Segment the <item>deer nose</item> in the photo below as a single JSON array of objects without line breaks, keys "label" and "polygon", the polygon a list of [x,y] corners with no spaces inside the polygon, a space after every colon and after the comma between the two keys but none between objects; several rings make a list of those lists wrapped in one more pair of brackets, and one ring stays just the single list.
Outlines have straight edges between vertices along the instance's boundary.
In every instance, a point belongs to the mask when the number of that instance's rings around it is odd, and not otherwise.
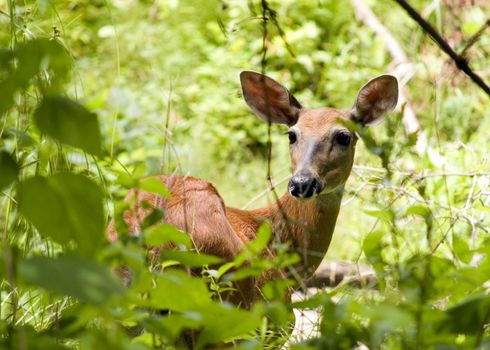
[{"label": "deer nose", "polygon": [[298,198],[310,198],[315,194],[319,194],[321,191],[321,186],[319,181],[314,177],[310,174],[298,174],[293,176],[289,182],[288,186],[290,194]]}]

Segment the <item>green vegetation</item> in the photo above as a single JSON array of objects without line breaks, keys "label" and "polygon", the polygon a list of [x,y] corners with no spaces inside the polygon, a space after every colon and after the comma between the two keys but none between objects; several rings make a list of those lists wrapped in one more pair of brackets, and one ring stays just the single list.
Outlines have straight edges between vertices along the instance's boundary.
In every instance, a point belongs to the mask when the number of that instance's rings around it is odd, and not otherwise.
[{"label": "green vegetation", "polygon": [[[145,246],[170,242],[191,249],[188,237],[171,226],[158,223],[158,213],[147,220],[141,237],[128,236],[121,213],[131,205],[122,200],[130,187],[166,195],[166,188],[142,178],[152,174],[176,172],[206,178],[216,185],[228,205],[257,207],[274,199],[266,186],[268,126],[252,115],[240,96],[238,73],[242,70],[262,70],[284,83],[305,106],[350,107],[360,87],[367,79],[395,68],[382,38],[355,18],[355,8],[348,0],[269,0],[265,61],[263,37],[263,0],[166,0],[144,1],[0,0],[0,277],[0,349],[160,349],[185,348],[185,338],[197,349],[224,342],[242,349],[278,348],[289,337],[292,308],[319,308],[324,316],[319,325],[320,334],[312,339],[291,340],[294,349],[353,349],[364,345],[371,349],[490,349],[490,232],[489,97],[459,71],[409,17],[392,1],[369,2],[379,19],[399,42],[416,69],[406,87],[409,104],[421,125],[417,135],[407,135],[402,124],[402,110],[390,115],[382,125],[362,133],[354,168],[327,259],[367,263],[375,269],[378,285],[355,289],[345,284],[298,303],[284,303],[280,296],[290,280],[271,282],[264,287],[265,300],[247,311],[219,302],[219,296],[236,280],[272,267],[286,266],[296,259],[283,250],[271,261],[258,257],[270,238],[270,230],[264,226],[259,237],[238,258],[215,271],[209,267],[217,258],[186,250],[164,254],[158,264],[166,268],[162,271],[149,264]],[[485,2],[413,0],[411,4],[443,34],[458,53],[464,49],[473,69],[490,82],[490,29],[471,40],[489,18],[490,5]],[[282,192],[290,168],[285,128],[272,126],[272,177]],[[122,236],[118,242],[109,245],[103,232],[112,216]],[[131,269],[134,281],[127,289],[113,271],[125,265]],[[183,267],[205,266],[201,278],[185,273]]]}]

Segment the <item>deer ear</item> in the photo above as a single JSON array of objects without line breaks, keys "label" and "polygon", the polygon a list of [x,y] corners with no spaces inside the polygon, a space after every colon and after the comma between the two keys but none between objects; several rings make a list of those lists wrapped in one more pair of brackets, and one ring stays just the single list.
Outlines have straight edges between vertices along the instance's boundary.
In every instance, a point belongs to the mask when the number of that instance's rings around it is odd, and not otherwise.
[{"label": "deer ear", "polygon": [[302,106],[296,99],[286,88],[274,80],[262,74],[251,71],[243,71],[240,75],[241,84],[244,98],[247,103],[253,112],[262,119],[268,122],[292,125],[296,123]]},{"label": "deer ear", "polygon": [[393,75],[381,75],[367,82],[360,90],[353,108],[351,112],[353,120],[360,123],[364,126],[368,125],[372,125],[382,120],[383,115],[392,111],[397,104],[398,98],[398,81]]}]

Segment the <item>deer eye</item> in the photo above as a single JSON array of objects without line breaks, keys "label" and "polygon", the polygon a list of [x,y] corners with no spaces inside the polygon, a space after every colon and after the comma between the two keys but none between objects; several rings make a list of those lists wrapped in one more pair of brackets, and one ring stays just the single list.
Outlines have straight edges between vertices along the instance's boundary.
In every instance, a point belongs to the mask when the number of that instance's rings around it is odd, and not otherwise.
[{"label": "deer eye", "polygon": [[336,139],[337,143],[343,146],[346,146],[350,144],[351,140],[351,134],[347,132],[341,132],[336,135]]},{"label": "deer eye", "polygon": [[297,140],[297,136],[296,136],[295,132],[291,131],[288,131],[288,135],[290,144],[294,144]]}]

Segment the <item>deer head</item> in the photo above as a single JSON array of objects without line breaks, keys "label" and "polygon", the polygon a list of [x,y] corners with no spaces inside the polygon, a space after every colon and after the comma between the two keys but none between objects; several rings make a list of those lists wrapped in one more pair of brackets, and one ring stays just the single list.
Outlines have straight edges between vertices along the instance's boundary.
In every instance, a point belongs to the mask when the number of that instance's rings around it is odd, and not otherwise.
[{"label": "deer head", "polygon": [[347,127],[345,121],[349,120],[359,124],[363,127],[379,122],[385,114],[390,112],[395,108],[398,98],[398,84],[396,78],[390,75],[382,75],[367,82],[359,91],[353,107],[346,109],[323,108],[309,109],[301,105],[295,97],[283,86],[274,80],[262,74],[250,71],[243,71],[240,76],[244,99],[256,115],[267,122],[284,124],[289,126],[288,135],[290,143],[290,151],[292,166],[292,177],[289,182],[288,189],[289,193],[296,198],[307,199],[325,193],[329,193],[344,186],[352,168],[357,138],[355,132]]}]

